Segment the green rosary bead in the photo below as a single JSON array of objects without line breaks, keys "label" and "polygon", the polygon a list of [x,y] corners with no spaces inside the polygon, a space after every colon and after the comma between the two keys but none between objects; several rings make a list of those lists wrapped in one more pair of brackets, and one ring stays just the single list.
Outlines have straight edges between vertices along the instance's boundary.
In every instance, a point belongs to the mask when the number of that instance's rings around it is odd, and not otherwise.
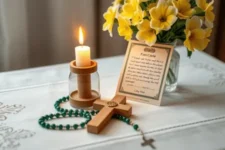
[{"label": "green rosary bead", "polygon": [[55,123],[54,125],[53,123],[51,126],[52,129],[55,129],[56,127]]},{"label": "green rosary bead", "polygon": [[68,116],[71,117],[72,117],[73,113],[69,113]]},{"label": "green rosary bead", "polygon": [[70,125],[68,125],[70,124],[66,125],[66,129],[69,130],[70,129]]},{"label": "green rosary bead", "polygon": [[55,118],[59,118],[60,116],[60,114],[58,112],[55,116],[57,117]]},{"label": "green rosary bead", "polygon": [[127,117],[125,121],[128,125],[130,123],[130,119],[128,118]]},{"label": "green rosary bead", "polygon": [[84,128],[85,127],[85,123],[83,122],[80,124],[81,128]]},{"label": "green rosary bead", "polygon": [[133,127],[135,130],[138,130],[139,126],[136,124],[134,124]]},{"label": "green rosary bead", "polygon": [[74,116],[77,117],[78,115],[78,113],[74,113]]},{"label": "green rosary bead", "polygon": [[95,115],[95,111],[93,109],[91,112],[92,115]]},{"label": "green rosary bead", "polygon": [[62,130],[63,129],[63,125],[60,124],[59,126],[59,130]]},{"label": "green rosary bead", "polygon": [[63,97],[62,100],[65,101],[66,99],[66,97]]},{"label": "green rosary bead", "polygon": [[51,119],[55,116],[52,114],[50,114],[49,117]]},{"label": "green rosary bead", "polygon": [[75,110],[74,113],[78,114],[80,112],[77,110]]},{"label": "green rosary bead", "polygon": [[66,109],[64,109],[63,113],[68,113],[68,110]]},{"label": "green rosary bead", "polygon": [[46,123],[43,123],[42,126],[44,129],[46,127]]},{"label": "green rosary bead", "polygon": [[68,114],[65,113],[61,114],[63,117],[67,117],[65,116]]},{"label": "green rosary bead", "polygon": [[49,129],[50,129],[50,124],[46,124],[46,128]]},{"label": "green rosary bead", "polygon": [[79,127],[78,126],[77,124],[74,124],[73,127],[75,130]]},{"label": "green rosary bead", "polygon": [[44,129],[46,127],[46,123],[45,122],[41,122],[40,124]]}]

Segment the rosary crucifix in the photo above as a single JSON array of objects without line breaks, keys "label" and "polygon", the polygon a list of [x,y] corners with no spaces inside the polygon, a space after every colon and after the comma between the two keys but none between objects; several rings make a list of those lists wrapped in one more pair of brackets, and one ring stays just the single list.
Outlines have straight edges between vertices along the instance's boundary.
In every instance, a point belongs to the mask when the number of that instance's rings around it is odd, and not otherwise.
[{"label": "rosary crucifix", "polygon": [[146,146],[149,145],[152,149],[156,149],[157,148],[153,145],[154,139],[151,139],[147,140],[143,134],[142,132],[143,140],[145,142],[141,143],[142,146]]}]

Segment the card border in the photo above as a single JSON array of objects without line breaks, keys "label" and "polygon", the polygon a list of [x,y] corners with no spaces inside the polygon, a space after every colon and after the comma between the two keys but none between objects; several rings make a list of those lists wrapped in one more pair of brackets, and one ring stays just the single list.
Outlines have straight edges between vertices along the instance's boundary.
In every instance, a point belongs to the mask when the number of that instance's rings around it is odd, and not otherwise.
[{"label": "card border", "polygon": [[168,54],[165,66],[163,75],[161,85],[160,83],[160,88],[158,94],[154,97],[142,95],[137,94],[129,92],[123,91],[121,91],[122,81],[123,81],[125,72],[127,68],[128,58],[129,60],[131,50],[132,50],[133,45],[135,45],[148,46],[148,45],[142,42],[131,40],[128,45],[128,47],[126,53],[126,57],[125,55],[123,66],[120,75],[119,81],[117,87],[116,93],[119,95],[122,95],[127,96],[137,101],[142,101],[140,102],[148,103],[156,105],[161,105],[161,101],[163,92],[164,90],[166,78],[166,76],[165,76],[168,72],[170,62],[174,48],[172,45],[160,44],[154,44],[152,47],[164,49],[166,50]]}]

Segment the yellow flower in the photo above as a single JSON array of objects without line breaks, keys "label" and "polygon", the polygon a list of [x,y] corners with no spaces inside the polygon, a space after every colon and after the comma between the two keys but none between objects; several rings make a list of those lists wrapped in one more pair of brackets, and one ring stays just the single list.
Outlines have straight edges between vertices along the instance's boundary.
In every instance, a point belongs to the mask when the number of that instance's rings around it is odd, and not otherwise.
[{"label": "yellow flower", "polygon": [[114,23],[114,20],[116,15],[116,11],[117,11],[116,7],[110,6],[112,7],[109,7],[106,13],[105,12],[103,16],[106,21],[105,22],[103,25],[103,31],[107,31],[107,29],[111,37],[113,36],[112,31]]},{"label": "yellow flower", "polygon": [[187,50],[194,51],[195,49],[200,50],[204,50],[207,46],[210,40],[207,38],[209,37],[211,33],[211,29],[207,29],[205,30],[201,28],[202,24],[201,19],[199,17],[195,16],[190,19],[187,19],[185,32],[186,36],[186,40],[184,41],[184,45],[189,49]]},{"label": "yellow flower", "polygon": [[139,2],[139,0],[130,0],[128,1],[124,4],[122,8],[122,12],[121,14],[124,18],[129,19],[131,19],[133,17],[134,13],[135,12],[140,9]]},{"label": "yellow flower", "polygon": [[132,21],[132,25],[136,26],[137,25],[141,23],[142,23],[143,19],[145,16],[145,12],[139,9],[138,11],[137,9],[137,11],[133,13]]},{"label": "yellow flower", "polygon": [[194,11],[191,7],[190,0],[173,0],[172,2],[174,6],[178,9],[178,17],[181,19],[187,19],[191,17],[192,17],[192,16],[194,12]]},{"label": "yellow flower", "polygon": [[164,30],[166,31],[170,29],[172,25],[176,22],[177,18],[176,16],[177,14],[177,9],[173,6],[171,6],[166,3],[160,3],[155,7],[153,7],[150,11],[151,20],[150,23],[151,28],[155,29],[156,30]]},{"label": "yellow flower", "polygon": [[139,0],[128,0],[130,1],[126,1],[126,2],[122,8],[122,11],[121,16],[122,16],[127,19],[131,19],[131,21],[132,25],[136,26],[137,25],[141,23],[142,23],[143,19],[145,16],[145,12],[143,11],[142,10],[140,6],[138,5],[140,4]]},{"label": "yellow flower", "polygon": [[129,20],[124,18],[120,16],[118,16],[118,24],[119,24],[118,28],[118,32],[120,36],[124,36],[125,40],[129,41],[132,37],[133,33],[132,29],[130,27],[131,24]]},{"label": "yellow flower", "polygon": [[157,40],[156,31],[150,27],[150,21],[145,19],[139,26],[138,24],[138,28],[139,30],[136,36],[136,37],[139,41],[143,41],[144,42],[148,45],[151,46],[156,43]]},{"label": "yellow flower", "polygon": [[196,2],[197,6],[203,10],[204,12],[205,10],[205,23],[208,28],[213,28],[213,23],[215,19],[215,14],[213,12],[213,6],[212,6],[214,2],[214,0],[213,0],[209,3],[206,2],[206,0],[196,0]]}]

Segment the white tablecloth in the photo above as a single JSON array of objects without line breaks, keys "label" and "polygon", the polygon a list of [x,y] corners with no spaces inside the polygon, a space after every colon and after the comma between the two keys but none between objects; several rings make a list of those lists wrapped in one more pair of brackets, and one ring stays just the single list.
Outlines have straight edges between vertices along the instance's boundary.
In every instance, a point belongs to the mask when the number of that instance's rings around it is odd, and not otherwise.
[{"label": "white tablecloth", "polygon": [[[70,150],[77,149],[92,149],[96,150],[105,149],[129,149],[133,150],[142,149],[150,149],[150,147],[141,147],[142,137],[129,126],[117,120],[111,120],[107,127],[99,135],[89,134],[86,130],[68,131],[53,131],[44,129],[39,126],[37,122],[40,116],[47,114],[56,112],[53,106],[56,99],[68,94],[68,84],[69,64],[57,65],[16,71],[3,73],[0,73],[0,149],[27,150],[35,149],[39,150],[52,149]],[[182,46],[178,50],[181,56],[181,60],[179,76],[179,85],[177,91],[163,96],[164,106],[160,107],[131,101],[128,102],[133,106],[133,115],[131,119],[141,127],[147,138],[155,138],[154,145],[160,150],[188,150],[192,149],[197,150],[225,150],[225,64],[201,52],[194,52],[192,59],[186,58],[186,51]],[[116,87],[123,61],[123,56],[114,57],[97,60],[99,64],[99,72],[101,80],[101,94],[103,99],[111,99],[115,93]],[[63,119],[52,121],[58,124],[77,123],[84,119],[78,118],[72,118],[70,119]],[[70,108],[69,103],[63,107]]]}]

